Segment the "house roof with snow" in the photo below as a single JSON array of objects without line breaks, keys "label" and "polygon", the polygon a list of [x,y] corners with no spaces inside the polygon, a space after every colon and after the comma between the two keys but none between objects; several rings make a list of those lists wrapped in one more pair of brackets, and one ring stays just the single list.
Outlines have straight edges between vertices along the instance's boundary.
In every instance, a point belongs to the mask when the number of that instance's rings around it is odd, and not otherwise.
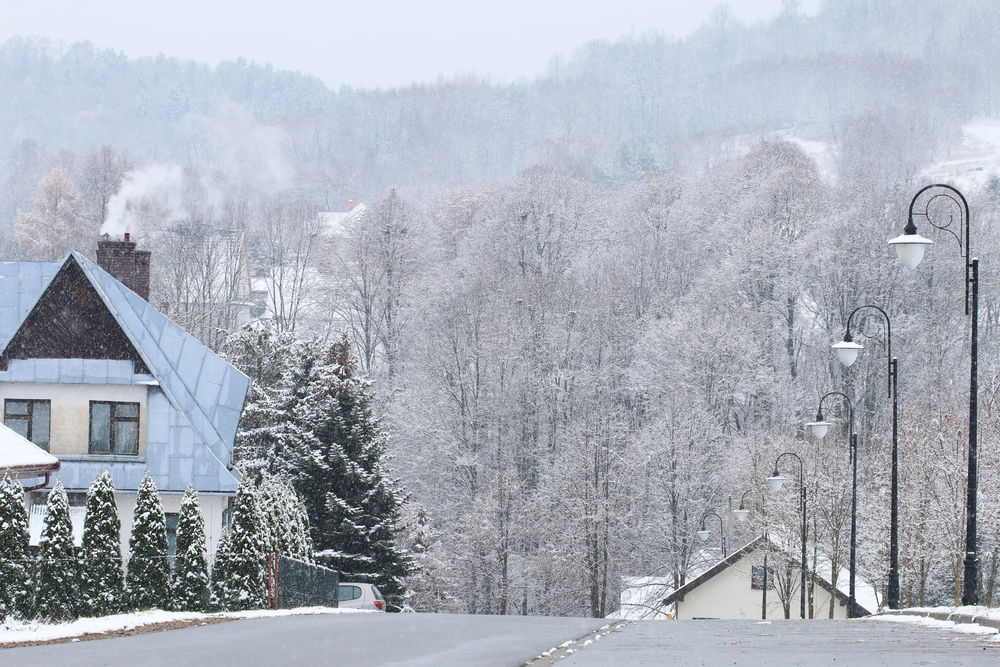
[{"label": "house roof with snow", "polygon": [[[157,386],[209,449],[213,457],[223,469],[227,468],[242,410],[250,385],[249,378],[217,355],[96,264],[73,250],[60,262],[0,262],[0,375],[0,379],[23,382],[40,382],[129,384],[137,381]],[[38,355],[20,354],[33,332],[49,329],[47,335],[56,336],[59,313],[43,306],[59,296],[58,292],[81,282],[81,275],[95,290],[125,337],[106,342],[112,353],[104,359],[75,358],[54,343],[55,353]],[[114,360],[134,362],[135,374],[121,372],[123,364]],[[232,473],[220,471],[218,475],[235,480]]]},{"label": "house roof with snow", "polygon": [[5,425],[0,424],[0,478],[7,474],[17,479],[40,477],[56,472],[60,469],[60,463],[57,458],[42,449]]},{"label": "house roof with snow", "polygon": [[[766,536],[761,535],[739,550],[731,554],[683,586],[675,590],[664,598],[661,602],[663,606],[684,600],[685,596],[693,591],[752,553],[767,546],[772,550],[777,550],[791,560],[794,567],[798,567],[798,561],[786,554],[770,540]],[[816,584],[829,593],[833,592],[833,586],[824,578],[814,573]],[[837,588],[835,592],[838,602],[845,606],[849,604],[849,596]],[[871,615],[870,611],[865,608],[860,600],[856,600],[856,606],[859,612],[864,615]]]}]

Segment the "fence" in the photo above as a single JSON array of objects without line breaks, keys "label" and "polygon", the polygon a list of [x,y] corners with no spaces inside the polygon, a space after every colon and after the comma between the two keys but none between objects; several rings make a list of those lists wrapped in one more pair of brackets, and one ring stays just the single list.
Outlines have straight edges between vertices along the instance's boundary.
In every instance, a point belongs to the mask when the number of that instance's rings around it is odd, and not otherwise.
[{"label": "fence", "polygon": [[268,556],[267,589],[267,606],[271,609],[288,609],[297,607],[314,606],[339,607],[339,571],[297,560],[272,552]]}]

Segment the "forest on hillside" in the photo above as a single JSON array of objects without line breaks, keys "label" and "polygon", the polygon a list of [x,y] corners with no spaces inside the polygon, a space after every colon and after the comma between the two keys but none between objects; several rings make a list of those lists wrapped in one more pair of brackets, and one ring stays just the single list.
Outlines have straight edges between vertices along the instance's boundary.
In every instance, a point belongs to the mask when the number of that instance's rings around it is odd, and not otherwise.
[{"label": "forest on hillside", "polygon": [[[901,551],[904,605],[953,604],[960,591],[963,552],[969,341],[958,243],[941,234],[916,272],[900,269],[885,241],[901,233],[921,169],[943,157],[967,121],[997,116],[1000,8],[991,2],[827,0],[815,18],[788,11],[769,23],[746,27],[721,6],[698,32],[681,41],[650,34],[588,44],[534,81],[449,80],[393,90],[329,90],[315,78],[236,60],[213,68],[163,57],[133,60],[83,44],[62,47],[24,38],[0,47],[0,173],[3,252],[7,257],[58,258],[72,245],[91,253],[91,241],[124,208],[139,246],[153,251],[152,302],[215,349],[224,348],[258,282],[267,288],[266,303],[253,305],[280,332],[332,341],[346,332],[358,372],[373,381],[397,476],[410,495],[399,538],[421,567],[409,580],[411,607],[424,611],[608,615],[628,577],[657,576],[678,587],[721,555],[717,538],[703,545],[693,538],[707,512],[726,514],[746,493],[758,509],[778,453],[800,454],[810,495],[809,560],[836,573],[846,565],[850,516],[846,405],[825,405],[835,429],[820,443],[805,434],[822,395],[839,390],[851,397],[859,440],[859,574],[884,599],[888,564],[888,465],[890,428],[884,342],[877,318],[857,319],[866,347],[859,362],[845,370],[831,350],[855,307],[877,304],[892,319],[892,354],[900,359]],[[980,321],[980,597],[991,605],[1000,597],[1000,429],[996,225],[1000,180],[970,190],[972,254],[982,258]],[[798,507],[794,484],[767,494],[767,524],[780,543],[797,548]],[[822,174],[813,158],[787,136],[832,145],[837,174]],[[348,199],[364,201],[367,207],[331,234],[319,213],[344,210]],[[765,516],[757,511],[731,531],[739,547],[765,529]],[[794,573],[783,572],[775,605],[786,610],[797,598]],[[295,359],[273,359],[262,349],[261,364],[295,373]]]}]

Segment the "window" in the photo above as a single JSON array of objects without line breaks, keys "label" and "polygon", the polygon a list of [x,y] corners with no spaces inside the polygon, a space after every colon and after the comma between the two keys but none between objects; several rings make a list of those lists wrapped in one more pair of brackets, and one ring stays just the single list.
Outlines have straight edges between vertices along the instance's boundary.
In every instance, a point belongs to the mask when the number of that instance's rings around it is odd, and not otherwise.
[{"label": "window", "polygon": [[360,587],[345,585],[339,585],[339,601],[343,602],[358,599],[361,597],[362,593]]},{"label": "window", "polygon": [[[764,579],[764,568],[760,566],[753,566],[752,571],[752,579],[751,588],[757,590],[763,589]],[[767,570],[767,590],[774,590],[774,576],[773,569],[769,567]]]},{"label": "window", "polygon": [[176,555],[177,528],[179,519],[179,513],[164,513],[165,520],[166,532],[168,543],[168,550],[167,554],[168,558],[172,560]]},{"label": "window", "polygon": [[4,421],[5,425],[48,452],[49,447],[50,417],[50,400],[36,400],[6,399],[4,406]]},{"label": "window", "polygon": [[139,403],[110,402],[90,401],[90,424],[89,453],[94,454],[138,454]]}]

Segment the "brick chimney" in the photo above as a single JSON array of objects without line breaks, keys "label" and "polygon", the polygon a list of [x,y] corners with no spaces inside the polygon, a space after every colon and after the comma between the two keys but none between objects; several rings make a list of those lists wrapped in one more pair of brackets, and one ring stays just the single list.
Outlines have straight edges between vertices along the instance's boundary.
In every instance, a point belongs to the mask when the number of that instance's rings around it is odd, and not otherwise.
[{"label": "brick chimney", "polygon": [[98,265],[138,295],[148,301],[149,295],[150,263],[151,251],[137,251],[135,242],[130,241],[130,234],[125,232],[123,241],[106,239],[98,241],[97,260]]}]

